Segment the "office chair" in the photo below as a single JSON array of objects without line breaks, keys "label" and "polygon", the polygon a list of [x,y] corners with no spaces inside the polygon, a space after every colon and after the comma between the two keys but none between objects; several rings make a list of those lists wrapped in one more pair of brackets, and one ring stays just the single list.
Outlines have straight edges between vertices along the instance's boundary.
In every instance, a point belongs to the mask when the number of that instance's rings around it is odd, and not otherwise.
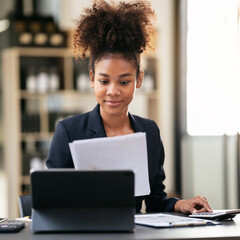
[{"label": "office chair", "polygon": [[31,217],[32,205],[32,197],[33,196],[29,195],[18,196],[19,204],[20,215],[21,217],[25,217],[27,216]]}]

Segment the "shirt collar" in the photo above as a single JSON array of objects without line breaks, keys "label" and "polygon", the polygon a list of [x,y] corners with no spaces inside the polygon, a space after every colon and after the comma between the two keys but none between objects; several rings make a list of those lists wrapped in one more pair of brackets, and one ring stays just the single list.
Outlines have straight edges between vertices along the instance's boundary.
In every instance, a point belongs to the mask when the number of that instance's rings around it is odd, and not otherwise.
[{"label": "shirt collar", "polygon": [[[100,113],[100,106],[101,105],[97,104],[94,109],[90,112],[89,121],[89,129],[95,133],[95,137],[107,137],[103,124],[102,119]],[[128,113],[129,119],[135,133],[136,132],[141,132],[142,130],[141,125],[140,127],[138,120],[137,122],[136,116],[135,116],[130,113]]]}]

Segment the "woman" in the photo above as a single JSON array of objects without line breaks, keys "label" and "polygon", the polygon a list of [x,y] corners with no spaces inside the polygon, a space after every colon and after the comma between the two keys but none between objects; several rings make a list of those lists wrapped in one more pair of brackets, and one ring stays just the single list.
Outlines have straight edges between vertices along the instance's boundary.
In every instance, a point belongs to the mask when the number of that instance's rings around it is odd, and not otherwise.
[{"label": "woman", "polygon": [[143,80],[144,73],[140,69],[140,55],[150,44],[151,38],[154,32],[154,28],[151,22],[154,19],[155,15],[149,3],[145,1],[139,1],[131,3],[126,3],[122,2],[117,5],[108,3],[103,0],[100,0],[95,2],[91,8],[86,9],[78,22],[74,37],[74,51],[76,58],[84,58],[88,51],[90,56],[89,73],[91,86],[94,90],[98,105],[90,112],[70,118],[64,120],[58,123],[55,134],[52,141],[47,161],[48,168],[70,168],[74,167],[69,147],[69,143],[75,140],[117,136],[139,132],[146,132],[148,154],[149,178],[151,193],[147,196],[136,197],[136,212],[140,212],[143,200],[145,200],[147,212],[155,212],[174,211],[186,213],[212,211],[206,199],[207,198],[197,197],[187,200],[181,200],[174,198],[167,198],[163,182],[165,178],[165,174],[163,169],[164,157],[164,151],[159,130],[155,122],[151,120],[142,118],[128,113],[128,107],[134,96],[136,88],[140,88]]}]

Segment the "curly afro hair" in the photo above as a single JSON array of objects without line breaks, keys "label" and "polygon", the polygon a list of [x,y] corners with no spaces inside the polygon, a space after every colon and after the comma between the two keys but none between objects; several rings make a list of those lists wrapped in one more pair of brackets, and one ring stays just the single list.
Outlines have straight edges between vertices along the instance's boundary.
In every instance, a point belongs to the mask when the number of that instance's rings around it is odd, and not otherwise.
[{"label": "curly afro hair", "polygon": [[119,53],[130,60],[134,60],[137,68],[139,68],[140,62],[140,54],[148,47],[152,48],[150,43],[152,35],[154,34],[155,29],[151,21],[156,18],[149,2],[143,0],[133,1],[131,3],[121,2],[117,4],[103,0],[95,0],[92,7],[85,9],[79,20],[76,22],[77,26],[73,36],[74,42],[74,55],[76,59],[83,59],[86,57],[86,53],[90,53],[90,62],[89,66],[94,72],[94,62],[104,56],[113,53]]}]

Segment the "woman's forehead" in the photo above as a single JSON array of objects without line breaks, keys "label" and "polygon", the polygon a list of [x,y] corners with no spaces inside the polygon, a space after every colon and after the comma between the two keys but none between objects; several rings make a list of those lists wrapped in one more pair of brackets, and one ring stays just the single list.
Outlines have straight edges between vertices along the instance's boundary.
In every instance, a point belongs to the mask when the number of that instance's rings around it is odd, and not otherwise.
[{"label": "woman's forehead", "polygon": [[123,54],[116,53],[114,54],[108,54],[103,56],[97,60],[95,62],[95,68],[100,67],[111,67],[115,65],[118,65],[115,67],[122,68],[130,68],[134,70],[136,69],[136,65],[133,59],[130,59],[124,56]]}]

